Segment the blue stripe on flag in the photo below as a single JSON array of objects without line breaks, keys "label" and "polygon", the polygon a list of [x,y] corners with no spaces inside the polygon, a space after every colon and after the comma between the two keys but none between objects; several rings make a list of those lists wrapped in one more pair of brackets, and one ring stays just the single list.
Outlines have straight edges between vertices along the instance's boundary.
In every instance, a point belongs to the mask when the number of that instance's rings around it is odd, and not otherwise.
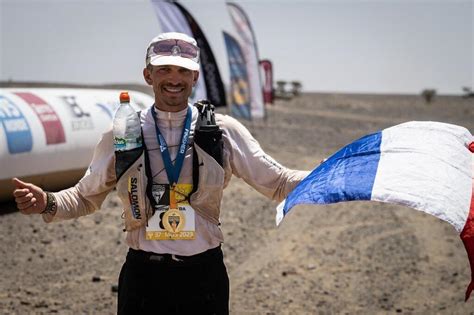
[{"label": "blue stripe on flag", "polygon": [[314,170],[287,196],[283,211],[284,216],[294,206],[298,204],[326,204],[354,200],[370,200],[373,186],[378,165],[380,158],[380,147],[382,136],[382,132],[378,132],[364,137],[344,147],[333,155],[327,160]]}]

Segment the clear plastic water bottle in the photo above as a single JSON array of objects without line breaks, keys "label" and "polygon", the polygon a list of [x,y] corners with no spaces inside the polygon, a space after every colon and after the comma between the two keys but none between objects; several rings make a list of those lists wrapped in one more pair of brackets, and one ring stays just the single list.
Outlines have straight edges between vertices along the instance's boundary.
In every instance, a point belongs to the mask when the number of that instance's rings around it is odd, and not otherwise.
[{"label": "clear plastic water bottle", "polygon": [[128,151],[142,147],[142,140],[140,120],[136,111],[130,106],[130,98],[128,92],[122,92],[120,95],[120,105],[115,114],[113,122],[113,127],[114,147],[115,151]]}]

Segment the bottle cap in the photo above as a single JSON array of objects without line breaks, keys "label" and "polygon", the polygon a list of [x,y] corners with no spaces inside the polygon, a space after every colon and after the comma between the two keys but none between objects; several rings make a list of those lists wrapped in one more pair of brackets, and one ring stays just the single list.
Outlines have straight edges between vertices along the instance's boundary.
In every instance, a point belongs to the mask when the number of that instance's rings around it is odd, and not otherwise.
[{"label": "bottle cap", "polygon": [[128,92],[121,92],[120,95],[120,103],[129,102],[130,102],[130,98]]}]

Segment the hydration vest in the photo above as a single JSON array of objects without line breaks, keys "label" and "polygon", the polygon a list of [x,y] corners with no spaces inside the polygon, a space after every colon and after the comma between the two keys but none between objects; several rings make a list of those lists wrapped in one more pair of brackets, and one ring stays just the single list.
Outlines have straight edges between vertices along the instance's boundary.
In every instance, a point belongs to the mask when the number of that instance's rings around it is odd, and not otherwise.
[{"label": "hydration vest", "polygon": [[[215,121],[215,107],[208,100],[200,100],[193,105],[198,109],[198,116],[194,131],[193,140],[193,189],[189,196],[191,199],[191,195],[197,191],[199,180],[199,164],[194,143],[196,144],[215,160],[223,168],[223,148],[222,131]],[[115,168],[117,183],[120,178],[127,170],[132,165],[144,154],[144,164],[139,167],[145,167],[145,173],[148,179],[146,187],[146,195],[151,205],[151,209],[155,209],[155,200],[152,194],[152,188],[153,178],[150,165],[148,151],[143,140],[143,146],[129,151],[115,151]],[[142,136],[143,138],[143,129]]]}]

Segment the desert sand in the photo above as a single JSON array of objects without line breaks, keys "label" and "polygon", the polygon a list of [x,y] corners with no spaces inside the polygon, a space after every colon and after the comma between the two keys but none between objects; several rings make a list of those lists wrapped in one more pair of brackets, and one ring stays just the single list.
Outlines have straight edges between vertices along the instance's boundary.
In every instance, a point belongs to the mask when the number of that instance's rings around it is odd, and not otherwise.
[{"label": "desert sand", "polygon": [[[223,248],[231,283],[231,314],[474,314],[474,299],[464,303],[464,293],[470,278],[468,259],[458,234],[451,225],[426,214],[400,206],[371,202],[352,202],[321,206],[296,206],[277,229],[275,225],[275,202],[267,200],[239,179],[234,178],[224,194],[221,222],[225,240]],[[1,204],[0,228],[0,314],[114,314],[116,310],[116,287],[118,275],[127,250],[122,229],[121,209],[116,193],[111,193],[100,211],[92,215],[67,222],[45,224],[39,216],[25,216],[15,211],[12,204]],[[261,122],[244,122],[267,153],[287,167],[310,170],[341,147],[362,136],[399,123],[414,120],[432,120],[462,125],[474,133],[474,99],[464,99],[458,96],[437,96],[433,103],[426,104],[420,96],[382,95],[305,94],[288,101],[280,100],[267,108],[268,119]]]}]

